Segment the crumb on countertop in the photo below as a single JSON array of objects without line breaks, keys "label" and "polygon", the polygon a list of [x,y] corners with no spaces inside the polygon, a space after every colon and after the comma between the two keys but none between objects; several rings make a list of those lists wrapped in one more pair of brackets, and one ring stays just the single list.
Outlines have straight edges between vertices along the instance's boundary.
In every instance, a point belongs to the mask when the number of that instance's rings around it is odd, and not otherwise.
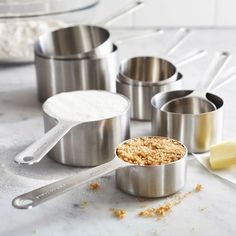
[{"label": "crumb on countertop", "polygon": [[157,208],[149,208],[146,210],[140,212],[139,215],[139,216],[144,217],[155,217],[162,216],[162,217],[169,213],[170,212],[172,208],[172,204],[170,203],[166,203],[168,204],[165,204]]},{"label": "crumb on countertop", "polygon": [[203,190],[203,186],[201,184],[197,184],[195,187],[195,192],[199,192]]},{"label": "crumb on countertop", "polygon": [[175,195],[173,200],[166,203],[156,208],[149,208],[143,211],[139,212],[139,216],[143,217],[156,218],[159,220],[161,219],[171,212],[173,207],[176,205],[180,204],[184,198],[185,198],[191,194],[191,192],[188,192],[184,193],[179,193]]},{"label": "crumb on countertop", "polygon": [[113,216],[118,217],[116,218],[122,219],[126,217],[127,215],[127,211],[123,209],[117,209],[113,208],[111,209],[113,213]]},{"label": "crumb on countertop", "polygon": [[96,190],[100,189],[100,183],[99,182],[95,182],[90,184],[90,189],[92,190]]}]

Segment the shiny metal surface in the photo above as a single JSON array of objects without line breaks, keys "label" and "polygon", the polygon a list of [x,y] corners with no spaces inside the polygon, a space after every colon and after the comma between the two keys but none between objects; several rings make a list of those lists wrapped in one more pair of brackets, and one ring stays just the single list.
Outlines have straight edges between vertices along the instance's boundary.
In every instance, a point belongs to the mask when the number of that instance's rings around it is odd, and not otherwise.
[{"label": "shiny metal surface", "polygon": [[179,60],[175,65],[169,61],[162,58],[156,57],[142,56],[130,58],[122,61],[120,65],[119,71],[120,77],[123,81],[130,84],[141,85],[163,85],[175,81],[178,75],[177,67],[182,66],[203,56],[206,55],[206,51],[199,49],[194,49],[185,55],[181,58]]},{"label": "shiny metal surface", "polygon": [[70,26],[72,27],[63,28],[44,34],[38,38],[35,44],[35,50],[38,55],[49,58],[60,59],[64,59],[73,58],[71,59],[94,58],[103,56],[111,52],[113,48],[112,42],[110,38],[110,33],[104,28],[96,26],[83,25]]},{"label": "shiny metal surface", "polygon": [[176,69],[178,65],[183,65],[189,62],[197,59],[202,56],[206,54],[206,51],[197,49],[195,49],[190,52],[186,54],[181,58],[176,66],[175,66],[168,61],[157,57],[137,57],[128,59],[122,62],[119,69],[119,73],[117,81],[117,91],[122,94],[126,95],[130,99],[132,103],[132,107],[131,118],[141,120],[151,120],[151,106],[150,102],[151,98],[154,94],[159,92],[180,89],[181,84],[182,80],[181,79],[182,75],[179,74]]},{"label": "shiny metal surface", "polygon": [[173,90],[177,90],[182,88],[182,74],[178,73],[177,79],[173,82],[167,83],[168,84],[158,85],[146,84],[140,85],[130,84],[123,81],[122,80],[121,75],[118,75],[116,82],[116,84],[117,92],[122,94],[129,98],[131,102],[131,118],[139,120],[151,120],[152,107],[150,102],[152,97],[157,93],[167,91]]},{"label": "shiny metal surface", "polygon": [[157,135],[164,136],[178,140],[186,145],[189,152],[204,152],[209,150],[210,146],[217,143],[221,141],[222,136],[223,124],[223,100],[219,97],[211,93],[207,93],[206,96],[216,107],[216,110],[210,112],[198,114],[189,114],[173,113],[162,110],[162,106],[169,101],[173,99],[182,97],[190,94],[193,90],[181,90],[177,91],[173,91],[165,92],[157,94],[153,97],[151,101],[152,107],[152,134]]},{"label": "shiny metal surface", "polygon": [[162,110],[169,112],[175,113],[190,114],[197,114],[209,112],[214,111],[216,108],[214,104],[206,98],[206,94],[209,89],[214,82],[218,77],[220,73],[227,64],[228,63],[231,56],[229,53],[225,52],[221,52],[216,54],[211,63],[205,76],[202,77],[197,86],[195,90],[190,94],[181,98],[176,98],[170,101],[163,105]]},{"label": "shiny metal surface", "polygon": [[122,168],[116,170],[116,184],[118,188],[125,192],[138,197],[154,198],[167,196],[176,193],[184,187],[186,179],[187,159],[187,154],[185,157],[176,162],[170,164],[157,166],[130,166]]},{"label": "shiny metal surface", "polygon": [[189,97],[180,98],[169,101],[168,103],[163,105],[162,110],[164,110],[168,112],[186,114],[197,114],[206,113],[212,111],[214,111],[216,108],[214,104],[210,102],[206,99],[205,98],[189,96]]},{"label": "shiny metal surface", "polygon": [[164,59],[163,59],[156,57],[135,57],[133,58],[127,59],[123,61],[121,63],[119,72],[123,78],[124,81],[128,83],[139,84],[145,84],[160,85],[167,82],[165,81],[173,76],[176,76],[176,67],[170,62]]},{"label": "shiny metal surface", "polygon": [[[126,105],[119,113],[112,117],[105,119],[85,121],[66,119],[67,120],[60,119],[60,116],[49,116],[48,110],[49,112],[48,106],[43,105],[45,128],[45,134],[40,137],[15,156],[15,161],[19,164],[25,164],[32,165],[39,162],[53,149],[52,153],[52,157],[59,162],[63,164],[79,166],[91,166],[98,165],[107,161],[108,161],[116,145],[130,136],[130,101],[122,95],[118,94],[113,94],[119,99],[126,100]],[[111,93],[103,90],[99,92],[97,90],[97,95],[104,93]],[[74,93],[82,93],[80,90]],[[47,104],[51,102],[49,97]],[[88,90],[82,92],[86,94]],[[93,103],[97,103],[95,99]]]},{"label": "shiny metal surface", "polygon": [[90,90],[88,89],[105,90],[115,92],[115,83],[116,77],[118,73],[118,48],[113,44],[113,52],[101,58],[77,60],[74,59],[68,60],[51,59],[40,56],[36,53],[35,56],[35,65],[37,82],[38,96],[40,101],[43,102],[48,98],[58,93],[71,91],[78,90]]},{"label": "shiny metal surface", "polygon": [[115,170],[116,170],[116,185],[122,190],[137,197],[156,198],[171,195],[183,188],[186,181],[187,159],[187,149],[184,157],[177,161],[169,164],[156,166],[142,166],[131,164],[120,159],[116,154],[116,149],[113,153],[114,159],[104,164],[84,171],[80,173],[66,178],[32,191],[19,196],[12,200],[12,204],[15,208],[22,209],[28,209],[36,206],[46,201],[54,198],[77,187],[79,187],[97,178]]},{"label": "shiny metal surface", "polygon": [[[121,142],[129,138],[130,136],[130,104],[128,109],[121,114],[115,117],[98,121],[83,123],[73,127],[51,150],[48,154],[49,157],[58,162],[64,164],[72,166],[88,167],[100,165],[113,159],[113,155],[115,147]],[[57,123],[56,119],[44,113],[44,122],[45,132],[46,132],[53,128]]]}]

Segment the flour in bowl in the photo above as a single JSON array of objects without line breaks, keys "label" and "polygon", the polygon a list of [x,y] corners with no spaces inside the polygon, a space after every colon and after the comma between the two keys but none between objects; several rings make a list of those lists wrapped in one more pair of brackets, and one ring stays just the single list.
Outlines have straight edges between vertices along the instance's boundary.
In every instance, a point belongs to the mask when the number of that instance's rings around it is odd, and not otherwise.
[{"label": "flour in bowl", "polygon": [[56,29],[65,27],[67,25],[61,21],[53,20],[48,21],[44,20],[31,21],[33,20],[25,21],[21,21],[14,20],[7,22],[0,22],[0,33],[1,37],[0,44],[0,59],[13,58],[23,58],[25,57],[33,59],[34,55],[33,45],[36,39],[41,35],[45,33]]},{"label": "flour in bowl", "polygon": [[63,120],[67,121],[78,122],[94,121],[99,120],[111,118],[121,114],[129,108],[130,104],[128,100],[124,97],[120,95],[105,91],[87,90],[78,91],[62,93],[49,98],[43,105],[43,110],[50,116],[59,120]]}]

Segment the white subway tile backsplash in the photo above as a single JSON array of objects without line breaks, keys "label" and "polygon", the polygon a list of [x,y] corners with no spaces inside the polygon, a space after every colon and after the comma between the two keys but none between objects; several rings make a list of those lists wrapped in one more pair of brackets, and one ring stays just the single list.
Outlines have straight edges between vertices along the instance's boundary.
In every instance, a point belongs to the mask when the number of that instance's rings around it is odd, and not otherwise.
[{"label": "white subway tile backsplash", "polygon": [[[145,2],[145,6],[140,10],[134,13],[124,17],[110,26],[113,27],[157,27],[164,26],[162,27],[195,26],[204,26],[208,27],[213,26],[236,26],[236,16],[235,12],[236,6],[236,0],[141,0]],[[106,18],[115,12],[118,11],[136,0],[100,0],[100,3],[94,8],[86,12],[87,17],[82,17],[82,11],[81,14],[81,20],[78,22],[87,22],[91,24],[95,24]]]},{"label": "white subway tile backsplash", "polygon": [[221,26],[236,26],[236,12],[235,14],[236,8],[236,1],[234,0],[216,0],[216,25]]},{"label": "white subway tile backsplash", "polygon": [[135,14],[134,22],[136,26],[180,26],[184,25],[189,26],[199,26],[206,25],[210,26],[214,24],[214,12],[215,0],[145,0],[146,6],[138,12],[133,14]]}]

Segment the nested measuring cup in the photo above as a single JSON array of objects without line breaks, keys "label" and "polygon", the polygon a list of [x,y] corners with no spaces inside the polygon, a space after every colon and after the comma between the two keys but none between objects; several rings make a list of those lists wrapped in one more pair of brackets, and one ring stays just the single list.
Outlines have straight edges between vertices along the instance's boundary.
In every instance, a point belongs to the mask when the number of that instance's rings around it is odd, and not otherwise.
[{"label": "nested measuring cup", "polygon": [[[175,140],[165,138],[171,140],[179,144],[184,148],[185,152],[182,158],[174,162],[167,164],[147,166],[132,164],[124,161],[118,157],[117,151],[120,146],[131,140],[127,140],[123,142],[115,149],[114,158],[113,160],[101,165],[82,172],[73,176],[69,177],[24,194],[17,197],[12,201],[12,205],[16,208],[23,209],[28,209],[33,207],[75,188],[87,183],[92,180],[116,170],[116,183],[118,188],[125,192],[138,197],[154,198],[167,196],[173,194],[183,188],[186,180],[187,158],[187,148],[181,143]],[[144,138],[154,137],[160,138],[159,136],[151,136],[147,137],[139,137]]]}]

